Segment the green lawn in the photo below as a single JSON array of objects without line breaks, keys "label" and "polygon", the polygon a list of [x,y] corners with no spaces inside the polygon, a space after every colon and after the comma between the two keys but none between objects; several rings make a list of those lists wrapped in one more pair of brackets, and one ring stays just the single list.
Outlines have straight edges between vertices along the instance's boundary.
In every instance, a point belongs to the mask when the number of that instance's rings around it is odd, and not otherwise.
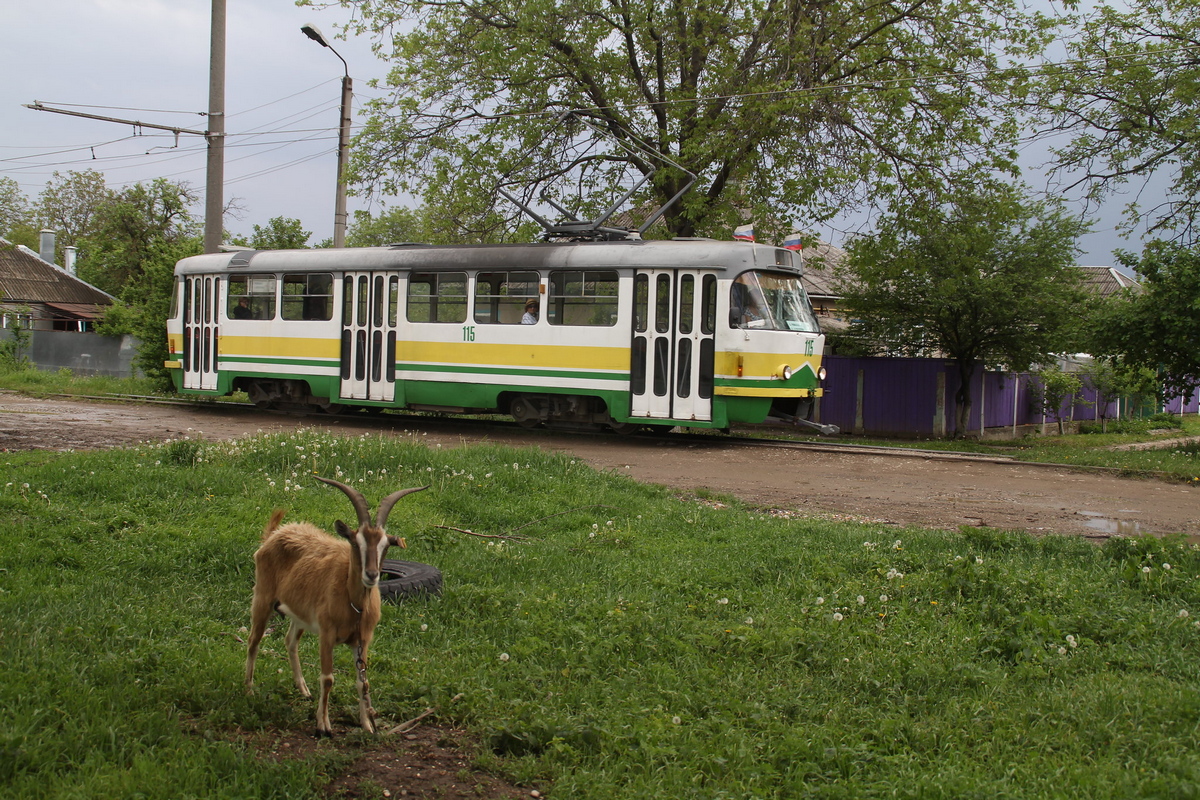
[{"label": "green lawn", "polygon": [[[439,720],[466,727],[482,742],[479,760],[518,782],[562,798],[1195,797],[1200,785],[1200,550],[1179,540],[1115,539],[1100,547],[1075,539],[973,529],[952,533],[769,517],[737,503],[684,498],[541,451],[483,447],[431,450],[412,437],[340,437],[304,431],[224,443],[190,441],[108,452],[0,454],[0,667],[0,785],[11,798],[318,797],[337,756],[278,763],[254,758],[238,731],[313,729],[315,705],[296,696],[286,669],[281,630],[264,644],[256,694],[245,696],[241,685],[254,549],[272,507],[325,526],[354,515],[342,494],[311,479],[311,472],[352,481],[373,500],[399,486],[433,485],[396,506],[388,528],[410,542],[402,557],[435,564],[446,574],[445,596],[387,606],[372,652],[372,699],[386,723],[439,706]],[[340,649],[333,717],[342,733],[355,705],[349,652]],[[517,528],[530,542],[479,540],[437,525],[499,535]],[[315,685],[315,643],[301,645],[310,685]]]}]

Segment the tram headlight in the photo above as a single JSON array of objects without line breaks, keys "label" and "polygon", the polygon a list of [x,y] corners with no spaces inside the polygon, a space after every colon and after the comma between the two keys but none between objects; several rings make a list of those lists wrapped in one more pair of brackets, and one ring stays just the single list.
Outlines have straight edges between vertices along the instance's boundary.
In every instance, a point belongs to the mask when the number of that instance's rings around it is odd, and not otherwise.
[{"label": "tram headlight", "polygon": [[819,380],[823,382],[826,378],[826,370],[824,366],[819,368],[818,375]]},{"label": "tram headlight", "polygon": [[778,368],[778,374],[784,381],[788,380],[792,377],[793,373],[793,368],[785,364]]}]

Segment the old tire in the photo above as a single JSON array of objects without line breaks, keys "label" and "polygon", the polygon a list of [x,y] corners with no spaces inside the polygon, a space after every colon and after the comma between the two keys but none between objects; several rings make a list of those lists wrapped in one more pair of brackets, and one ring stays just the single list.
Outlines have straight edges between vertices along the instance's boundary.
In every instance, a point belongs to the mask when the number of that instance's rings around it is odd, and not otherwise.
[{"label": "old tire", "polygon": [[381,564],[381,578],[378,585],[382,599],[398,600],[426,593],[436,595],[441,595],[443,580],[442,574],[439,569],[430,565],[416,562],[385,559]]}]

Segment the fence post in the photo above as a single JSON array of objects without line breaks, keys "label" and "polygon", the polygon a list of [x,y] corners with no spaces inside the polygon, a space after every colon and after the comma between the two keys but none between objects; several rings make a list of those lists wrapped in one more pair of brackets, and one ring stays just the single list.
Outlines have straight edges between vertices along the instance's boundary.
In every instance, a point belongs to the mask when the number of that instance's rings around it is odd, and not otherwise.
[{"label": "fence post", "polygon": [[855,418],[853,433],[861,435],[864,433],[864,376],[865,370],[861,368],[857,370],[856,403]]},{"label": "fence post", "polygon": [[936,381],[936,394],[934,423],[933,427],[935,437],[944,439],[947,433],[946,404],[945,396],[946,390],[946,378],[944,370],[937,372]]}]

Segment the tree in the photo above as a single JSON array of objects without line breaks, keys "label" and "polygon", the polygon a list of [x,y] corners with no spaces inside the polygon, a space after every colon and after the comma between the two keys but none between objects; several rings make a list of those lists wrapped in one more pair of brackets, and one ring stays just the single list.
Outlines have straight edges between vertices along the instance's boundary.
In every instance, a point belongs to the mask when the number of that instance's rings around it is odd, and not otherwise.
[{"label": "tree", "polygon": [[1138,273],[1142,281],[1142,290],[1139,294],[1127,293],[1123,303],[1106,306],[1107,313],[1097,317],[1092,331],[1099,353],[1118,359],[1125,365],[1153,370],[1160,374],[1162,397],[1187,395],[1200,384],[1200,250],[1171,242],[1155,241],[1147,244],[1140,257],[1127,253],[1117,253],[1120,262]]},{"label": "tree", "polygon": [[12,233],[16,230],[22,230],[29,227],[31,214],[28,201],[17,182],[11,178],[4,176],[0,176],[0,235],[12,242]]},{"label": "tree", "polygon": [[[1017,128],[995,97],[1011,90],[1015,73],[999,68],[1000,58],[1011,45],[1037,52],[1051,29],[1046,19],[1026,15],[1015,0],[953,3],[948,0],[795,0],[785,3],[756,0],[449,0],[340,0],[356,14],[351,33],[374,34],[395,63],[387,82],[399,90],[368,103],[369,119],[356,139],[353,175],[369,191],[417,194],[435,209],[454,197],[467,221],[496,220],[496,187],[518,187],[529,200],[547,195],[587,216],[610,201],[614,189],[654,173],[650,186],[631,200],[635,208],[657,208],[686,185],[677,163],[700,176],[698,185],[663,217],[667,235],[725,235],[748,216],[769,236],[790,231],[789,217],[824,220],[868,199],[886,200],[903,188],[923,187],[944,179],[950,164],[973,163],[983,170],[1012,168]],[[601,150],[592,131],[573,120],[585,120],[604,132],[611,146]],[[577,115],[556,125],[554,119],[565,110]]]},{"label": "tree", "polygon": [[266,226],[253,225],[253,235],[248,239],[235,239],[233,243],[251,247],[257,250],[302,249],[307,248],[311,232],[304,230],[301,220],[279,216],[270,219]]},{"label": "tree", "polygon": [[976,185],[961,183],[944,195],[912,199],[901,203],[879,223],[877,232],[849,243],[847,260],[838,272],[844,293],[844,303],[854,318],[849,332],[876,350],[915,355],[941,352],[955,363],[960,383],[956,396],[956,434],[966,432],[972,403],[972,378],[980,362],[1004,364],[1017,371],[1050,360],[1052,354],[1066,349],[1076,329],[1084,296],[1074,264],[1077,237],[1086,226],[1055,205],[1028,201],[1018,188],[996,183]]},{"label": "tree", "polygon": [[1171,176],[1171,195],[1147,210],[1133,203],[1126,208],[1130,227],[1145,221],[1150,230],[1174,230],[1184,242],[1194,241],[1200,212],[1200,118],[1200,62],[1194,56],[1200,45],[1200,4],[1170,0],[1130,0],[1119,8],[1101,4],[1081,25],[1078,35],[1067,41],[1068,58],[1046,69],[1031,98],[1052,132],[1072,134],[1069,144],[1056,150],[1058,173],[1075,186],[1086,187],[1089,197],[1098,202],[1132,181],[1144,179],[1158,171]]},{"label": "tree", "polygon": [[166,325],[173,285],[173,268],[178,259],[203,252],[199,223],[188,210],[197,199],[188,184],[171,182],[160,178],[148,184],[137,184],[114,193],[94,212],[91,232],[82,240],[78,270],[81,277],[116,296],[119,300],[105,315],[100,327],[101,334],[134,334],[141,342],[134,364],[164,389],[171,386],[163,363],[167,356]]},{"label": "tree", "polygon": [[[497,218],[490,222],[478,219],[468,220],[458,218],[443,208],[436,209],[427,204],[414,209],[400,206],[383,211],[376,217],[365,211],[355,211],[346,239],[347,246],[355,247],[376,246],[405,242],[417,242],[429,244],[476,244],[496,241],[505,238],[502,221]],[[528,224],[509,231],[514,239],[527,241],[535,234]]]},{"label": "tree", "polygon": [[112,192],[91,211],[88,234],[78,241],[81,251],[77,270],[81,278],[112,294],[137,302],[145,291],[145,263],[161,242],[177,242],[199,234],[199,224],[188,210],[198,200],[194,190],[186,183],[174,183],[160,177],[147,184],[137,183],[118,192]]},{"label": "tree", "polygon": [[80,172],[70,171],[64,175],[56,171],[39,196],[36,211],[39,225],[57,232],[56,247],[78,246],[84,238],[93,231],[95,218],[101,206],[110,200],[114,194],[106,187],[104,175],[96,170],[85,170]]},{"label": "tree", "polygon": [[1037,372],[1039,386],[1033,387],[1035,400],[1041,413],[1055,418],[1060,436],[1065,434],[1064,416],[1071,414],[1076,399],[1084,384],[1077,373],[1064,371],[1055,364],[1045,366]]}]

